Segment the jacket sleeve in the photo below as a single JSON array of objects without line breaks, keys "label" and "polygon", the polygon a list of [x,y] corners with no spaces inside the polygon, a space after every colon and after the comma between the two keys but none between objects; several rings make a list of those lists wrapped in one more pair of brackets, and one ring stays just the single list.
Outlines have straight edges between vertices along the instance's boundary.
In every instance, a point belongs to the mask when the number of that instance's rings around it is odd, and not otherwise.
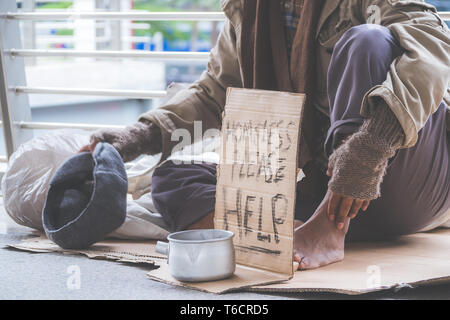
[{"label": "jacket sleeve", "polygon": [[398,119],[405,133],[403,148],[411,147],[417,142],[418,132],[422,129],[429,118],[438,108],[447,92],[450,82],[450,31],[442,19],[438,16],[435,8],[424,1],[416,0],[363,0],[361,9],[363,18],[368,22],[382,25],[388,28],[405,52],[395,60],[390,67],[387,78],[382,85],[372,88],[364,98],[361,112],[363,116],[369,116],[380,98],[386,102]]},{"label": "jacket sleeve", "polygon": [[[156,124],[161,129],[162,137],[162,160],[166,158],[172,153],[172,149],[179,143],[190,144],[202,138],[197,130],[194,136],[194,121],[201,121],[202,135],[206,130],[215,128],[220,129],[226,98],[226,89],[229,87],[242,87],[238,57],[236,46],[236,37],[233,25],[226,19],[222,32],[219,36],[217,44],[211,51],[209,60],[206,71],[204,71],[199,80],[186,89],[179,92],[164,105],[156,109],[141,115],[139,119],[140,121],[144,119],[149,120]],[[190,141],[179,141],[177,135],[171,135],[178,129],[186,129],[182,131],[190,133]]]}]

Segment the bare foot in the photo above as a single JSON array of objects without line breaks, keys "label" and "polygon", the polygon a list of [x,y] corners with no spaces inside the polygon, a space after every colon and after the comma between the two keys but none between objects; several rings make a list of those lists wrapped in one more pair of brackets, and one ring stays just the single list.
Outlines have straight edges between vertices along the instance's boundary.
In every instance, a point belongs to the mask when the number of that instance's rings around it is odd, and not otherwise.
[{"label": "bare foot", "polygon": [[328,204],[330,196],[330,192],[328,192],[323,201],[314,214],[306,223],[295,229],[294,236],[294,261],[299,262],[299,270],[313,269],[343,260],[344,256],[344,247],[345,235],[348,229],[349,221],[346,221],[345,226],[343,230],[338,230],[333,222],[328,219],[327,212]]}]

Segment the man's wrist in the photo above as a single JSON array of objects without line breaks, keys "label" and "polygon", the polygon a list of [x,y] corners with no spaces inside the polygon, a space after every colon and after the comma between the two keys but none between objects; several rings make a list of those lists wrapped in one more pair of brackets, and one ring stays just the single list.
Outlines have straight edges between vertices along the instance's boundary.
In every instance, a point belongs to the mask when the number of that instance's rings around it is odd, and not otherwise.
[{"label": "man's wrist", "polygon": [[349,197],[366,200],[372,200],[380,197],[380,186],[388,165],[388,159],[394,156],[397,149],[402,145],[404,138],[403,130],[400,124],[392,112],[387,105],[380,105],[374,113],[369,119],[365,120],[359,131],[354,134],[337,149],[334,152],[330,158],[330,166],[334,170],[329,185],[330,191]]}]

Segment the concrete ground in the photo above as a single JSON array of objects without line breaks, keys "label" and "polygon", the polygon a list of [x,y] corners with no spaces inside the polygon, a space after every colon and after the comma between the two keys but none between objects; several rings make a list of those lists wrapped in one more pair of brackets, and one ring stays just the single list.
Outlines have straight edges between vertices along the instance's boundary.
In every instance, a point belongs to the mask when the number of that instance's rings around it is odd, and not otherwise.
[{"label": "concrete ground", "polygon": [[[137,265],[90,259],[83,256],[64,255],[56,253],[31,253],[5,248],[6,244],[11,244],[33,236],[32,230],[15,224],[6,214],[0,202],[0,300],[9,299],[118,299],[184,300],[241,299],[255,300],[278,299],[412,299],[450,299],[450,285],[433,286],[411,289],[403,289],[397,292],[389,291],[353,297],[335,294],[262,294],[245,292],[217,295],[166,285],[149,279],[145,274],[149,267],[144,265]],[[80,282],[72,281],[74,272],[79,272]]]}]

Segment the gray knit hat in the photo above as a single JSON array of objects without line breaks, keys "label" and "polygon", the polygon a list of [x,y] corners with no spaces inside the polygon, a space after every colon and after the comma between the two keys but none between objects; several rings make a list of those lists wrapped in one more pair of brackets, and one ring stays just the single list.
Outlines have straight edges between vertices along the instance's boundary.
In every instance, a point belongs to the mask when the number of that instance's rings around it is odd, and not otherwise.
[{"label": "gray knit hat", "polygon": [[64,249],[84,249],[99,241],[103,240],[107,235],[122,225],[125,219],[126,213],[127,178],[125,168],[121,157],[114,147],[106,143],[98,143],[93,153],[85,152],[77,155],[69,159],[57,170],[50,183],[50,187],[42,214],[44,230],[48,238]]}]

